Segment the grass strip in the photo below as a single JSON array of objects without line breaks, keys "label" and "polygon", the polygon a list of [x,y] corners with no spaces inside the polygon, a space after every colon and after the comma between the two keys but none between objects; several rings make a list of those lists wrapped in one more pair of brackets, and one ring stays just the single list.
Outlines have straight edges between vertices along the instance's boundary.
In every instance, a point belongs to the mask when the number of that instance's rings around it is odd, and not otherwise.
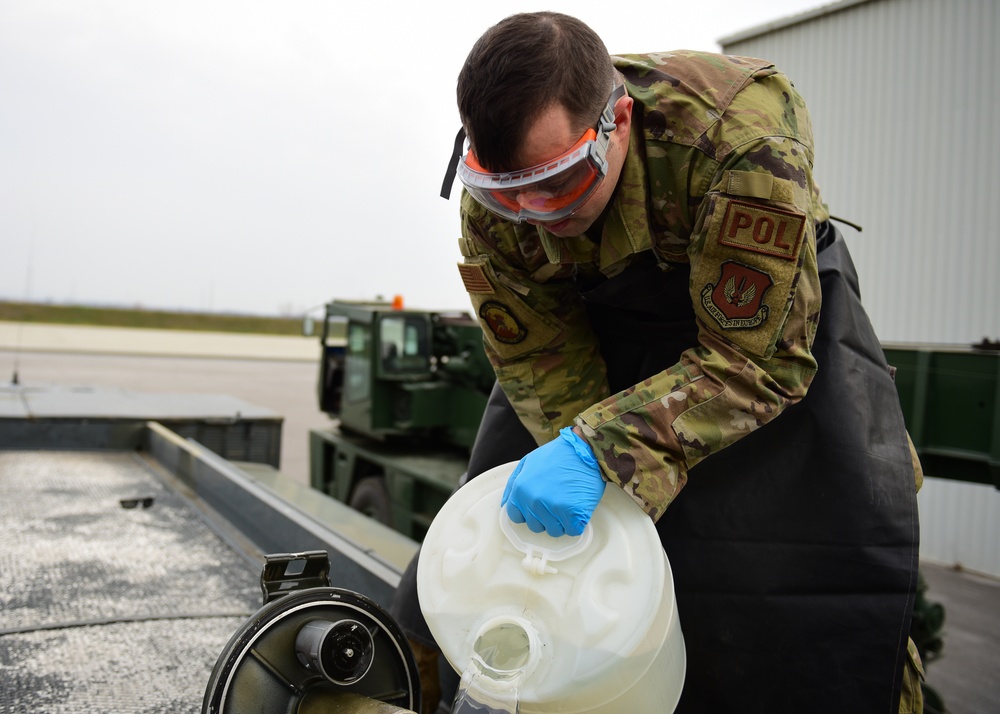
[{"label": "grass strip", "polygon": [[236,333],[302,336],[302,321],[298,318],[290,318],[243,315],[119,308],[76,305],[62,305],[38,303],[0,301],[0,321],[55,324],[179,330]]}]

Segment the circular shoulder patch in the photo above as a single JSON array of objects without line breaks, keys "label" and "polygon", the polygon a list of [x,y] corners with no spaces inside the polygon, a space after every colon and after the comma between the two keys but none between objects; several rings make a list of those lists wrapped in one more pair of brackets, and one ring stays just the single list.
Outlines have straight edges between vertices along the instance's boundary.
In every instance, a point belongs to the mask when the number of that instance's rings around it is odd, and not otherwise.
[{"label": "circular shoulder patch", "polygon": [[483,302],[479,309],[479,314],[497,340],[506,344],[516,344],[522,342],[527,336],[527,330],[515,317],[509,307],[499,302],[490,300]]}]

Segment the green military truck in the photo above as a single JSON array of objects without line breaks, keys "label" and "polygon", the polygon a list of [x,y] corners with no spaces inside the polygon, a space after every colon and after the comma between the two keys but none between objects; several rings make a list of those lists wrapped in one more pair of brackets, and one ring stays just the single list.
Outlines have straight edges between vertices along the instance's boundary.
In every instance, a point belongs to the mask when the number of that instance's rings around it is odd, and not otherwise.
[{"label": "green military truck", "polygon": [[327,304],[320,336],[321,360],[318,390],[319,407],[336,420],[332,428],[310,432],[310,485],[420,542],[431,520],[456,486],[467,465],[469,454],[495,377],[483,352],[481,327],[468,314],[407,310],[397,303],[335,301]]}]

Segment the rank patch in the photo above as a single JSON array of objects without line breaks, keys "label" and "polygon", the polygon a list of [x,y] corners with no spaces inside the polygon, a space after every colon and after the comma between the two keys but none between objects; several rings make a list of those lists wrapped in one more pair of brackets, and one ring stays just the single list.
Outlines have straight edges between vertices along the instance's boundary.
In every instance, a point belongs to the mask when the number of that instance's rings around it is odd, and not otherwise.
[{"label": "rank patch", "polygon": [[732,200],[727,203],[726,213],[717,242],[721,244],[791,260],[796,259],[805,226],[805,219],[803,215],[750,203]]},{"label": "rank patch", "polygon": [[721,266],[720,275],[717,284],[707,283],[701,293],[702,306],[719,324],[723,329],[744,329],[757,327],[764,323],[769,313],[769,307],[763,303],[764,294],[773,284],[772,278],[766,273],[734,261],[725,261]]},{"label": "rank patch", "polygon": [[507,344],[516,344],[521,342],[526,338],[528,333],[526,329],[516,318],[507,306],[499,302],[490,300],[482,303],[479,309],[479,314],[485,322],[498,341]]},{"label": "rank patch", "polygon": [[493,293],[495,292],[486,275],[484,270],[481,265],[473,264],[459,264],[458,267],[467,292],[474,293]]}]

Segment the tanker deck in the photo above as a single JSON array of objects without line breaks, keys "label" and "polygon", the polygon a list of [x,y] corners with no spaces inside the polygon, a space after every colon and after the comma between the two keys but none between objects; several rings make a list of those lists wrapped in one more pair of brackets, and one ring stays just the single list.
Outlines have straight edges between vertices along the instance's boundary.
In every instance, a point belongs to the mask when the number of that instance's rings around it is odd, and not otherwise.
[{"label": "tanker deck", "polygon": [[[385,606],[416,545],[325,496],[288,480],[267,464],[231,462],[158,423],[126,418],[71,418],[62,412],[57,423],[41,414],[11,415],[11,404],[31,404],[30,396],[16,386],[2,392],[8,408],[0,422],[0,712],[199,712],[215,662],[234,633],[262,605],[261,568],[265,554],[326,550],[330,556],[332,585],[365,594]],[[217,415],[203,415],[206,423],[218,422]],[[83,449],[83,441],[101,448]]]},{"label": "tanker deck", "polygon": [[0,565],[4,587],[0,595],[0,711],[65,712],[198,711],[213,664],[231,635],[260,604],[260,592],[253,586],[259,570],[220,539],[185,499],[155,474],[157,467],[134,452],[79,452],[12,451],[0,453]]}]

